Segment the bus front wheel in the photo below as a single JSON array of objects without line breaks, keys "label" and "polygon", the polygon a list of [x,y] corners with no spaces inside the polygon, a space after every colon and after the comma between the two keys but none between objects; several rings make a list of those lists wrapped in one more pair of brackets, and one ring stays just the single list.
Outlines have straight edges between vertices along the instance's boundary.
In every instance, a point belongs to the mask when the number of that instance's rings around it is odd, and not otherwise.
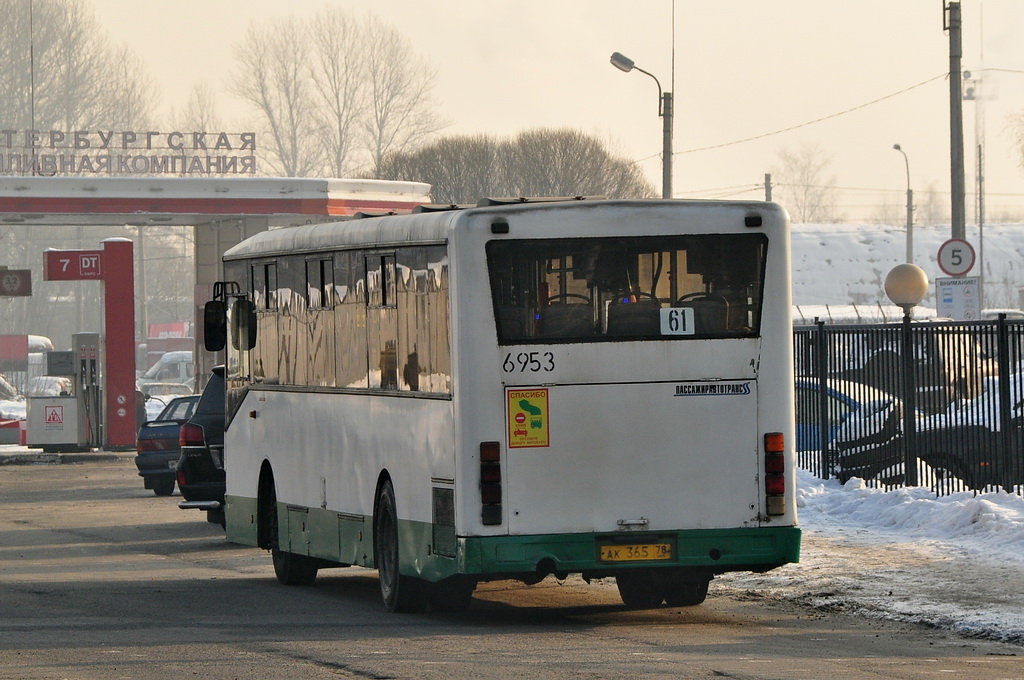
[{"label": "bus front wheel", "polygon": [[400,550],[398,532],[398,518],[393,486],[390,480],[385,480],[378,491],[377,510],[374,525],[374,547],[375,559],[379,574],[380,591],[385,608],[391,612],[421,612],[426,610],[428,593],[425,582],[413,577],[403,576],[400,572]]},{"label": "bus front wheel", "polygon": [[436,612],[453,613],[460,613],[466,611],[471,605],[473,592],[476,585],[475,580],[464,576],[453,576],[436,583],[430,584],[429,599],[431,610]]}]

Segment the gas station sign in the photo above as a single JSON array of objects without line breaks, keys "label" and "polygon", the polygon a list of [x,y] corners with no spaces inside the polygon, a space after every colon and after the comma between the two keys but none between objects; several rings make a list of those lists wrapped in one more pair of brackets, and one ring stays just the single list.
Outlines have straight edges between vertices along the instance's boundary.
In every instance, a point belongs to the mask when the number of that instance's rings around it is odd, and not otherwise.
[{"label": "gas station sign", "polygon": [[[105,445],[115,448],[134,448],[136,435],[135,396],[135,316],[133,243],[128,239],[105,239],[103,250],[48,250],[44,252],[44,281],[95,280],[103,284],[105,342],[106,354],[113,359],[107,362],[103,378],[104,388],[103,426]],[[90,362],[89,385],[97,385],[96,358],[82,356]]]},{"label": "gas station sign", "polygon": [[31,285],[31,270],[17,270],[0,268],[0,296],[29,296],[32,294]]},{"label": "gas station sign", "polygon": [[66,250],[62,251],[54,250],[44,251],[44,281],[103,279],[102,262],[103,251],[95,250]]}]

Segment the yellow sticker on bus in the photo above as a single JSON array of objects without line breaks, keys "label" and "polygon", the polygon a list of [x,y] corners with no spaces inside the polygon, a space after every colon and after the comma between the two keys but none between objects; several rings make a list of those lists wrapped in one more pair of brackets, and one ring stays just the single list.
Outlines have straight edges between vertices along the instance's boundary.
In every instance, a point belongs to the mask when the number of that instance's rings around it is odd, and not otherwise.
[{"label": "yellow sticker on bus", "polygon": [[548,389],[507,390],[508,448],[546,447],[550,446],[549,429]]}]

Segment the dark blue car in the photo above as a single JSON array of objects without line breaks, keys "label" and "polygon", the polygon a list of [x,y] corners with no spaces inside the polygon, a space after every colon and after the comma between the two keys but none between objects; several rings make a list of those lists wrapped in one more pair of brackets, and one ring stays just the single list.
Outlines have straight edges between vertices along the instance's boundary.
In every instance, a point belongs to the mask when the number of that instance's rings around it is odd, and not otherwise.
[{"label": "dark blue car", "polygon": [[175,486],[176,465],[180,456],[179,434],[181,426],[191,418],[200,399],[199,394],[173,398],[154,420],[149,421],[142,425],[137,436],[137,453],[135,463],[144,481],[145,488],[153,490],[156,495],[167,496],[173,493]]},{"label": "dark blue car", "polygon": [[[841,428],[849,429],[869,420],[883,408],[897,402],[895,397],[878,389],[854,382],[839,380],[827,380],[826,385],[824,416],[828,418],[827,445],[832,444]],[[822,450],[821,427],[823,416],[820,404],[820,385],[817,379],[801,377],[795,381],[796,434],[798,452]]]}]

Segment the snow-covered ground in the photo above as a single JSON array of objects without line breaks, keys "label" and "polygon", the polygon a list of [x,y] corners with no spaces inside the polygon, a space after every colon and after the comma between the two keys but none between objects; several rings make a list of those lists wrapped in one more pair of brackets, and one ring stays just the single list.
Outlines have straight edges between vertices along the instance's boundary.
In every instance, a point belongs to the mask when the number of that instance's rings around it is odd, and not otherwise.
[{"label": "snow-covered ground", "polygon": [[[884,278],[893,267],[905,261],[906,237],[904,228],[882,225],[826,224],[794,224],[792,228],[793,303],[802,307],[813,305],[890,305],[884,290]],[[1024,284],[1024,228],[1019,224],[989,224],[984,226],[984,239],[975,225],[967,226],[965,235],[976,253],[976,264],[969,276],[985,275],[983,308],[1018,308],[1022,307],[1021,288]],[[928,295],[922,303],[922,309],[915,313],[915,318],[929,318],[935,307],[935,278],[946,276],[937,265],[937,254],[942,243],[950,238],[950,225],[922,225],[913,227],[914,263],[923,268],[931,283]],[[818,314],[825,320],[828,314]]]},{"label": "snow-covered ground", "polygon": [[771,599],[781,599],[831,612],[839,610],[870,617],[920,623],[969,635],[1024,645],[1024,497],[1003,492],[977,494],[966,492],[937,498],[929,488],[917,487],[885,491],[870,488],[857,478],[841,486],[837,480],[823,481],[802,470],[798,473],[798,518],[804,533],[801,562],[763,574],[731,574],[718,577],[711,588],[737,589]]}]

